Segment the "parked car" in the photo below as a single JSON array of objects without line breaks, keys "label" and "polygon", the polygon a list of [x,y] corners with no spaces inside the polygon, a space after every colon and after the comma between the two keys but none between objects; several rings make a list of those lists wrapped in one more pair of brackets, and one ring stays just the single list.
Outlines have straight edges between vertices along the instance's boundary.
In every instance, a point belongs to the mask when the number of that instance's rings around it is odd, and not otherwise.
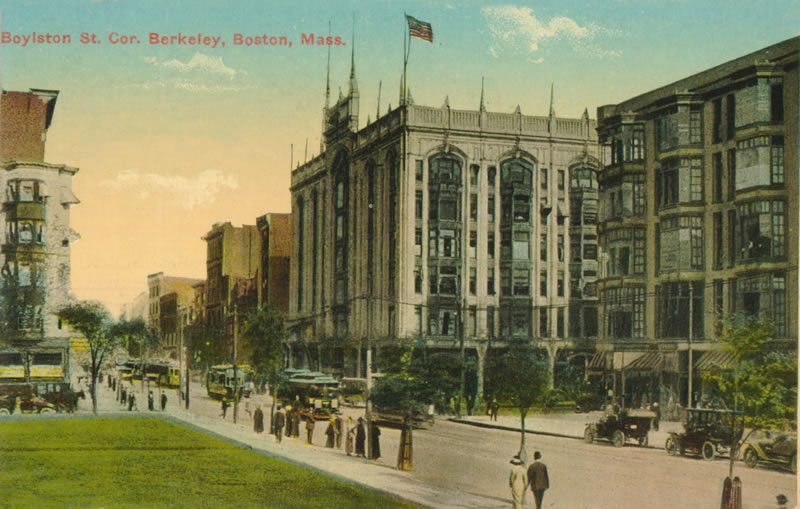
[{"label": "parked car", "polygon": [[790,468],[793,473],[797,474],[797,436],[783,433],[775,434],[766,432],[754,440],[752,436],[744,445],[742,451],[742,457],[746,465],[752,468],[756,467],[760,463],[776,465]]},{"label": "parked car", "polygon": [[697,454],[708,460],[713,460],[717,455],[728,451],[734,438],[732,425],[734,414],[731,410],[707,409],[687,409],[686,421],[684,425],[684,431],[680,433],[670,432],[665,444],[665,449],[669,455],[683,455],[687,453]]},{"label": "parked car", "polygon": [[608,439],[617,447],[622,447],[627,439],[637,440],[640,446],[646,446],[648,442],[648,435],[652,421],[656,416],[655,412],[639,409],[624,409],[618,412],[610,408],[599,422],[587,425],[584,434],[584,438],[587,443],[591,443],[598,439]]},{"label": "parked car", "polygon": [[33,386],[29,385],[5,385],[0,390],[0,414],[25,413],[53,413],[57,410],[54,405],[37,396]]}]

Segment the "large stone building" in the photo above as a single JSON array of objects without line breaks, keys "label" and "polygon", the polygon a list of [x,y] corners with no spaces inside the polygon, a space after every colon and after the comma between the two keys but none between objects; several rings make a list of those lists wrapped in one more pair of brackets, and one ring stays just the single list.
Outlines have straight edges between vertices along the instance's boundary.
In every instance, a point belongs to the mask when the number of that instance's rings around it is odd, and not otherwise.
[{"label": "large stone building", "polygon": [[287,313],[289,308],[289,281],[291,246],[291,218],[290,214],[269,213],[257,218],[256,223],[260,238],[260,258],[257,279],[258,305],[262,307],[270,307],[282,313]]},{"label": "large stone building", "polygon": [[[482,365],[488,349],[511,338],[529,341],[548,351],[552,360],[561,348],[593,351],[593,341],[585,339],[594,327],[568,327],[571,319],[596,316],[596,298],[592,292],[596,273],[597,242],[595,228],[597,201],[596,172],[599,168],[596,126],[586,113],[578,119],[559,118],[552,109],[546,116],[488,112],[482,102],[477,110],[455,110],[446,101],[440,108],[415,105],[409,100],[362,128],[359,124],[359,92],[353,65],[347,95],[331,105],[327,96],[323,115],[323,147],[320,155],[291,171],[292,229],[290,332],[293,365],[309,364],[346,377],[363,377],[366,345],[424,338],[431,350],[458,351],[463,340],[466,355]],[[573,197],[587,200],[576,219],[570,221]],[[588,254],[589,264],[569,252],[574,248]],[[574,295],[571,286],[586,291]]]},{"label": "large stone building", "polygon": [[643,399],[691,403],[687,395],[701,392],[701,371],[728,361],[714,342],[718,321],[732,314],[760,315],[773,321],[776,334],[794,349],[797,343],[798,179],[798,54],[800,38],[793,38],[617,104],[598,108],[598,130],[602,146],[603,168],[599,175],[601,203],[599,231],[603,257],[600,287],[601,310],[597,356],[590,365],[605,376],[607,385],[628,404],[638,405]]},{"label": "large stone building", "polygon": [[46,135],[53,118],[58,91],[33,89],[28,92],[3,91],[0,100],[0,181],[5,191],[1,215],[5,226],[0,234],[2,249],[0,260],[0,382],[41,381],[43,390],[47,390],[47,382],[69,382],[69,329],[61,324],[56,314],[59,309],[71,302],[70,271],[70,244],[80,236],[70,228],[70,208],[79,202],[71,190],[72,178],[78,170],[69,166],[52,164],[44,161]]}]

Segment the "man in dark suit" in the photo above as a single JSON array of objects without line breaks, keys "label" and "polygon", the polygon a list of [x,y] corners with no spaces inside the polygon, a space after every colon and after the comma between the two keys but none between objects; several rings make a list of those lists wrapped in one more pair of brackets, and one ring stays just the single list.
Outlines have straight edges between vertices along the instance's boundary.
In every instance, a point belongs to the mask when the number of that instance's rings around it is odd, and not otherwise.
[{"label": "man in dark suit", "polygon": [[529,483],[535,499],[537,509],[541,509],[544,491],[549,488],[549,480],[546,465],[539,461],[541,457],[541,453],[537,450],[534,454],[534,461],[529,467],[527,473]]}]

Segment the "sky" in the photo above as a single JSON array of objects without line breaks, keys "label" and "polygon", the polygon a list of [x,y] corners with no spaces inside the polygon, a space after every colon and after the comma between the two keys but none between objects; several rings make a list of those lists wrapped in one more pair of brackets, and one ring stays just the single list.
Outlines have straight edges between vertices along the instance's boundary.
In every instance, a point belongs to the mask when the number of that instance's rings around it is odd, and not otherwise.
[{"label": "sky", "polygon": [[[668,1],[642,0],[503,2],[424,0],[401,2],[382,0],[295,1],[31,0],[1,2],[3,42],[0,46],[0,85],[4,90],[54,89],[60,92],[47,140],[45,161],[79,168],[72,187],[82,203],[72,208],[72,228],[82,235],[72,248],[72,288],[77,299],[100,300],[115,313],[146,289],[146,275],[159,272],[175,276],[205,278],[206,248],[202,238],[215,223],[251,224],[266,212],[290,212],[290,167],[318,154],[328,46],[302,44],[303,34],[339,35],[343,44],[329,48],[332,97],[347,93],[351,56],[354,52],[361,99],[361,126],[377,115],[379,89],[381,115],[398,102],[406,27],[403,12],[432,24],[434,43],[412,38],[408,68],[408,85],[416,104],[442,106],[446,96],[454,109],[478,109],[483,79],[487,110],[511,113],[518,105],[526,115],[546,115],[553,84],[556,115],[578,118],[586,108],[593,119],[598,106],[615,103],[800,34],[800,3],[795,0]],[[292,46],[236,45],[236,33],[243,37],[285,36]],[[174,44],[152,44],[151,36],[187,36]],[[32,33],[51,34],[51,43],[24,42]],[[70,44],[55,44],[54,35],[70,35]],[[201,35],[201,44],[190,44],[189,36]]]}]

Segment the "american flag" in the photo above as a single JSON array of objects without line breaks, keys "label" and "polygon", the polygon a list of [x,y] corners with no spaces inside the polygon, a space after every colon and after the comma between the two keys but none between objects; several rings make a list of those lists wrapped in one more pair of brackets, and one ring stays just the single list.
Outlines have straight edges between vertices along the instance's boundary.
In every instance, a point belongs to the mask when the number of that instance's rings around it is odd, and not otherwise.
[{"label": "american flag", "polygon": [[411,16],[406,15],[409,28],[409,32],[410,36],[419,38],[429,42],[433,42],[433,32],[430,23],[418,20]]}]

